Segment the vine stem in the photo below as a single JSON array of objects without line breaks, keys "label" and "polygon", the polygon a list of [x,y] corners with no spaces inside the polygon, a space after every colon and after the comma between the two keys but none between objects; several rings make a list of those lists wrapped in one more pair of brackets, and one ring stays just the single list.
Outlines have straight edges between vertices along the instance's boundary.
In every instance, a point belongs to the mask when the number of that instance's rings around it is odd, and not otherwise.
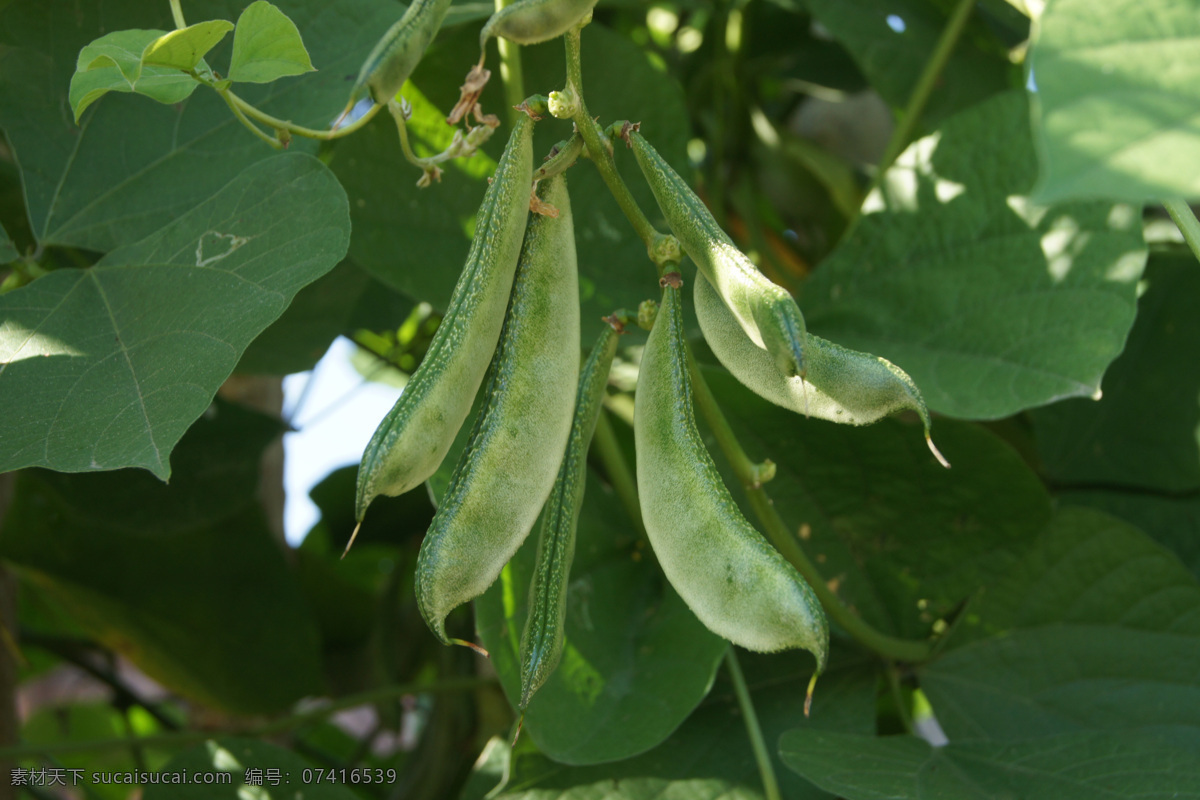
[{"label": "vine stem", "polygon": [[[883,657],[902,662],[919,662],[927,660],[933,651],[928,642],[901,639],[880,632],[848,608],[828,586],[819,571],[809,559],[774,506],[761,484],[748,481],[740,470],[739,475],[751,507],[771,541],[788,562],[792,564],[814,591],[828,616],[857,641]],[[689,369],[697,405],[712,431],[722,451],[737,471],[739,463],[752,463],[745,454],[736,436],[712,394],[700,370],[689,352]]]},{"label": "vine stem", "polygon": [[[934,87],[958,41],[974,6],[975,0],[959,0],[952,14],[920,76],[903,113],[899,118],[885,149],[884,155],[878,165],[866,197],[881,186],[884,175],[907,145],[931,95]],[[843,240],[851,234],[862,214],[861,209],[843,235]]]},{"label": "vine stem", "polygon": [[890,138],[876,176],[876,183],[907,145],[934,87],[957,43],[973,8],[975,0],[959,0],[952,14],[920,76],[904,112]]},{"label": "vine stem", "polygon": [[[363,127],[378,113],[382,106],[375,104],[361,117],[350,124],[335,130],[319,130],[297,125],[289,121],[280,119],[262,111],[241,98],[229,89],[216,89],[234,111],[237,116],[244,121],[248,118],[273,129],[286,131],[291,134],[316,140],[329,141],[351,134]],[[270,139],[252,125],[250,127],[262,138]]]},{"label": "vine stem", "polygon": [[182,29],[187,27],[181,7],[181,0],[169,0],[170,5],[174,22],[177,29]]},{"label": "vine stem", "polygon": [[1200,261],[1200,223],[1188,203],[1180,198],[1163,200],[1163,205],[1183,235],[1186,243],[1196,258]]},{"label": "vine stem", "polygon": [[95,752],[126,748],[132,745],[143,747],[161,747],[184,746],[227,735],[245,736],[254,738],[275,735],[308,724],[322,721],[336,712],[354,707],[382,702],[411,694],[461,692],[494,685],[495,680],[479,677],[458,677],[430,683],[413,683],[388,686],[338,699],[320,708],[287,716],[246,730],[216,731],[183,731],[133,738],[128,737],[72,742],[58,742],[43,744],[26,744],[0,749],[0,759],[19,759],[33,756],[85,752]]},{"label": "vine stem", "polygon": [[617,203],[646,247],[648,254],[662,273],[667,266],[655,258],[657,243],[665,237],[651,224],[636,202],[618,171],[612,156],[611,144],[597,123],[588,112],[582,89],[581,64],[581,35],[582,25],[573,28],[565,34],[567,92],[578,100],[573,118],[578,132],[583,138],[588,154]]},{"label": "vine stem", "polygon": [[[505,91],[506,104],[508,117],[510,124],[515,124],[516,115],[522,113],[515,109],[526,99],[523,84],[523,71],[520,46],[501,37],[497,37],[497,45],[501,62],[500,75]],[[512,0],[495,0],[494,8],[498,11],[511,4]]]},{"label": "vine stem", "polygon": [[619,500],[634,524],[639,535],[643,540],[648,538],[644,527],[635,480],[621,449],[607,412],[601,408],[593,438],[592,444],[606,471],[611,484]]},{"label": "vine stem", "polygon": [[726,649],[725,661],[732,680],[739,705],[759,770],[763,786],[765,800],[781,800],[780,790],[766,742],[754,708],[749,690],[733,647]]}]

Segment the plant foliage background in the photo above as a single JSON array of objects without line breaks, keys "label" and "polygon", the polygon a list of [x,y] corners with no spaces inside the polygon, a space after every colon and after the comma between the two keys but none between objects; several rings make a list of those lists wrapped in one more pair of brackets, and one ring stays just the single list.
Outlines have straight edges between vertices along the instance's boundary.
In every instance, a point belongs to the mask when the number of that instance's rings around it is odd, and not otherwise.
[{"label": "plant foliage background", "polygon": [[[744,251],[796,296],[814,334],[889,358],[912,375],[935,414],[934,437],[954,468],[944,472],[923,448],[918,421],[902,416],[860,430],[804,418],[760,401],[704,355],[712,388],[749,455],[779,465],[766,491],[839,600],[883,635],[934,644],[932,656],[913,663],[835,631],[833,656],[805,718],[808,654],[740,655],[785,798],[1200,797],[1200,327],[1200,268],[1157,202],[1200,195],[1200,133],[1195,118],[1198,8],[1185,0],[1098,4],[1051,0],[1032,25],[1025,4],[1000,0],[688,0],[650,5],[602,1],[582,39],[587,103],[603,124],[628,117],[696,187]],[[111,30],[173,28],[167,2],[81,0],[71,5],[12,0],[0,6],[0,271],[0,545],[6,598],[0,754],[11,769],[232,770],[231,786],[147,787],[144,798],[290,797],[306,769],[392,769],[385,783],[324,782],[311,797],[759,798],[764,790],[717,640],[668,587],[599,462],[592,466],[569,595],[567,655],[508,747],[533,537],[486,595],[449,621],[468,640],[475,625],[493,660],[435,643],[412,598],[412,565],[433,509],[425,489],[375,504],[353,552],[338,560],[352,525],[353,468],[334,472],[312,493],[323,516],[297,549],[283,545],[271,519],[271,451],[287,424],[237,391],[312,367],[337,335],[386,340],[421,301],[442,309],[457,278],[478,204],[508,128],[429,189],[417,189],[385,114],[354,135],[322,147],[298,138],[281,154],[246,133],[214,93],[200,89],[167,106],[128,92],[103,95],[74,120],[67,93],[80,48]],[[281,0],[316,69],[238,91],[269,114],[321,129],[338,115],[364,56],[404,8],[391,0]],[[599,330],[599,316],[658,294],[646,253],[589,163],[571,169],[586,342]],[[441,113],[453,103],[491,4],[460,2],[406,89],[417,148],[434,153],[450,140]],[[564,82],[560,43],[522,48],[525,92],[550,92]],[[969,14],[919,116],[905,117],[931,53],[963,7]],[[630,367],[613,380],[610,421],[632,465]],[[186,2],[188,20],[238,19],[243,2]],[[616,161],[642,207],[664,227],[630,156],[617,148]],[[875,174],[897,118],[911,126],[887,172]],[[244,787],[253,770],[287,771],[292,785]],[[88,674],[91,692],[37,693],[73,674]],[[88,783],[72,797],[128,798],[129,788]],[[571,131],[550,119],[538,125],[538,153]],[[389,355],[410,371],[422,352],[420,334]],[[222,73],[236,47],[229,37],[204,58]],[[625,363],[634,364],[645,334],[625,336]],[[370,718],[356,728],[332,713],[345,706]],[[501,109],[503,88],[494,78],[483,107]]]}]

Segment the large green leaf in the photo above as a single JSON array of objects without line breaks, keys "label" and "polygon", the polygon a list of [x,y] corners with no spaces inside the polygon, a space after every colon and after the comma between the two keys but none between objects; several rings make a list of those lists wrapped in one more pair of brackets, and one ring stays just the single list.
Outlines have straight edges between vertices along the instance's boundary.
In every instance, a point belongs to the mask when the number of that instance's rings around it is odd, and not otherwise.
[{"label": "large green leaf", "polygon": [[[654,560],[647,557],[614,495],[594,477],[589,480],[578,527],[576,556],[571,569],[567,603],[566,641],[561,664],[529,703],[524,730],[547,756],[562,763],[587,764],[624,759],[650,749],[668,737],[707,693],[728,644],[705,628],[669,586]],[[477,628],[511,703],[520,699],[519,645],[527,614],[528,584],[535,567],[538,526],[504,570],[499,580],[475,603]]]},{"label": "large green leaf", "polygon": [[1037,410],[1032,414],[1039,451],[1048,475],[1059,483],[1182,492],[1200,488],[1200,445],[1197,440],[1200,415],[1200,320],[1195,313],[1195,298],[1200,296],[1200,274],[1193,256],[1154,256],[1146,271],[1148,288],[1138,301],[1138,316],[1125,349],[1104,377],[1104,397],[1098,402],[1072,400]]},{"label": "large green leaf", "polygon": [[1049,517],[1049,498],[1036,477],[1004,442],[976,425],[937,419],[932,435],[954,468],[943,469],[926,449],[919,423],[888,419],[862,429],[804,417],[759,399],[726,373],[709,371],[708,382],[751,458],[775,460],[778,474],[765,488],[786,522],[799,532],[805,549],[842,598],[875,626],[902,636],[927,636],[933,622],[1019,561]]},{"label": "large green leaf", "polygon": [[[353,800],[358,796],[344,785],[345,781],[339,779],[340,773],[332,773],[303,759],[290,750],[258,740],[232,737],[223,737],[207,741],[178,754],[163,767],[163,773],[194,777],[228,772],[230,781],[222,784],[190,782],[175,784],[158,783],[147,785],[144,796],[145,800],[289,800]],[[386,773],[380,772],[379,782],[383,784]],[[361,767],[357,773],[361,778],[363,771]],[[314,769],[320,774],[314,779]]]},{"label": "large green leaf", "polygon": [[814,332],[839,344],[885,357],[912,375],[931,409],[959,417],[990,419],[1063,398],[1095,395],[1105,368],[1120,352],[1134,317],[1136,285],[1146,258],[1138,214],[1132,207],[1077,203],[1046,209],[1031,206],[1024,196],[1034,179],[1035,167],[1024,94],[1012,92],[995,97],[947,120],[939,131],[912,144],[886,176],[882,192],[867,199],[867,212],[850,235],[803,288],[802,307]]},{"label": "large green leaf", "polygon": [[1035,550],[1005,577],[986,590],[959,642],[984,634],[1000,634],[959,647],[920,670],[921,683],[951,741],[963,737],[1018,738],[1088,729],[1116,730],[1142,728],[1169,730],[1180,740],[1200,744],[1200,620],[1200,585],[1178,560],[1135,529],[1095,511],[1068,508],[1058,514]]},{"label": "large green leaf", "polygon": [[[867,0],[848,4],[837,0],[802,0],[822,26],[848,50],[875,90],[893,107],[902,108],[907,106],[916,84],[949,19],[942,4],[925,0]],[[1010,87],[1014,69],[1006,56],[1006,50],[983,25],[971,26],[955,47],[929,100],[924,118],[933,124],[948,115]]]},{"label": "large green leaf", "polygon": [[345,196],[334,178],[320,161],[295,153],[256,164],[179,219],[137,243],[115,250],[90,269],[60,269],[0,299],[0,403],[9,411],[0,418],[0,471],[37,464],[66,472],[141,466],[165,480],[170,474],[169,453],[184,431],[205,409],[249,342],[282,313],[298,290],[331,269],[345,253],[350,232]]},{"label": "large green leaf", "polygon": [[282,77],[297,75],[314,70],[307,50],[295,23],[277,7],[264,0],[255,0],[242,13],[237,22],[228,77],[235,82],[267,83]]},{"label": "large green leaf", "polygon": [[1164,800],[1200,797],[1200,774],[1193,752],[1165,745],[1152,737],[1125,732],[1083,732],[1011,742],[954,742],[936,749],[918,737],[901,736],[884,738],[814,731],[792,731],[784,735],[781,745],[783,762],[825,790],[849,800],[994,800],[998,798],[1020,798],[1024,800]]},{"label": "large green leaf", "polygon": [[348,330],[356,306],[366,291],[387,291],[349,261],[343,261],[331,271],[300,290],[282,315],[253,340],[238,362],[237,371],[243,373],[286,375],[312,369],[325,353],[334,339]]},{"label": "large green leaf", "polygon": [[75,476],[32,469],[19,475],[14,501],[0,532],[0,552],[61,603],[98,641],[122,654],[164,686],[201,702],[244,713],[277,712],[300,697],[320,690],[317,629],[303,602],[297,583],[255,497],[261,451],[282,432],[278,422],[220,402],[187,434],[177,450],[177,478],[168,486],[137,470]]},{"label": "large green leaf", "polygon": [[1164,547],[1175,553],[1194,575],[1200,578],[1200,494],[1190,492],[1179,495],[1151,493],[1110,488],[1105,490],[1095,489],[1080,489],[1060,491],[1057,495],[1063,504],[1088,506],[1107,512],[1139,528]]},{"label": "large green leaf", "polygon": [[[355,261],[389,285],[444,310],[466,257],[477,208],[511,127],[503,123],[481,153],[466,162],[452,162],[440,183],[423,190],[414,186],[421,173],[402,159],[393,121],[384,113],[370,125],[337,145],[331,166],[349,193],[355,233],[350,252]],[[600,317],[658,294],[655,273],[643,247],[589,161],[582,159],[568,173],[578,249],[584,340],[600,333]],[[584,75],[595,74],[586,91],[589,110],[605,124],[631,114],[643,122],[643,131],[677,168],[686,166],[687,114],[679,87],[663,72],[656,70],[636,44],[597,23],[583,29]],[[429,52],[402,93],[414,108],[409,129],[419,155],[443,150],[454,132],[443,123],[444,113],[457,100],[462,79],[474,59],[465,55],[477,47],[477,28],[467,26],[444,34]],[[522,49],[525,91],[543,93],[561,88],[564,70],[560,41]],[[614,154],[629,187],[644,210],[657,209],[652,195],[628,153]],[[555,142],[570,137],[572,124],[547,117],[537,125],[535,153],[546,155]],[[495,76],[481,98],[484,109],[507,118],[501,83]]]},{"label": "large green leaf", "polygon": [[[709,699],[666,742],[642,756],[612,764],[587,767],[565,767],[519,745],[506,791],[496,796],[505,800],[656,800],[673,797],[682,800],[762,800],[761,780],[732,689],[723,672]],[[834,647],[828,669],[817,686],[810,719],[803,716],[805,689],[812,660],[803,654],[760,656],[738,652],[765,739],[771,748],[783,732],[799,725],[808,730],[838,731],[866,735],[874,730],[876,670],[873,662]],[[830,797],[783,768],[776,757],[775,768],[783,795],[790,800],[825,800]]]},{"label": "large green leaf", "polygon": [[[0,121],[20,168],[33,232],[41,243],[77,246],[101,252],[134,241],[158,229],[222,187],[251,163],[274,156],[275,152],[241,126],[217,94],[204,88],[176,106],[164,106],[133,95],[109,95],[95,105],[77,126],[63,110],[78,51],[108,30],[132,28],[171,28],[169,5],[138,0],[85,0],[73,6],[69,25],[48,5],[37,0],[17,0],[0,9]],[[273,115],[315,128],[327,127],[345,105],[349,90],[345,77],[354,75],[382,30],[395,19],[396,4],[382,0],[286,0],[280,4],[312,45],[312,56],[323,70],[264,86],[238,86],[241,96]],[[236,18],[245,0],[199,0],[186,6],[187,14],[195,19]],[[223,64],[231,47],[227,40],[210,53],[211,64]],[[315,152],[316,143],[297,138],[291,144],[292,151]]]},{"label": "large green leaf", "polygon": [[1036,195],[1039,202],[1056,202],[1064,199],[1106,197],[1138,202],[1179,195],[1200,196],[1200,118],[1195,111],[1200,93],[1200,21],[1194,3],[1183,0],[1122,0],[1100,4],[1079,0],[1050,0],[1038,21],[1029,66],[1036,84],[1035,129],[1043,168]]}]

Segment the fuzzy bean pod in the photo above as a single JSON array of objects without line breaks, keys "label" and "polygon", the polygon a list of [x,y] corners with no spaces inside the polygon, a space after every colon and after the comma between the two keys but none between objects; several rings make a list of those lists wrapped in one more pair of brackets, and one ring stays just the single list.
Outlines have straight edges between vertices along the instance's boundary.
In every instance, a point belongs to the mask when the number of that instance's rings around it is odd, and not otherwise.
[{"label": "fuzzy bean pod", "polygon": [[376,430],[363,455],[357,479],[356,518],[361,522],[371,500],[380,494],[394,496],[418,486],[437,470],[467,415],[485,375],[503,325],[528,214],[532,168],[532,121],[523,115],[518,120],[482,202],[469,254],[445,315],[421,363],[394,406]]},{"label": "fuzzy bean pod", "polygon": [[667,578],[694,613],[711,631],[747,649],[765,653],[802,647],[814,654],[821,672],[827,659],[829,634],[826,619],[814,592],[799,574],[742,515],[721,478],[696,428],[679,289],[667,287],[642,357],[635,401],[635,434],[638,488],[645,526],[653,548]]},{"label": "fuzzy bean pod", "polygon": [[[416,571],[416,596],[423,618],[441,642],[449,644],[443,619],[453,608],[484,593],[525,539],[552,489],[571,430],[576,380],[580,367],[579,302],[574,235],[565,178],[560,175],[539,185],[540,199],[558,208],[558,217],[533,216],[526,233],[500,341],[489,368],[483,406],[420,549]],[[528,183],[523,190],[528,203]]]},{"label": "fuzzy bean pod", "polygon": [[480,46],[482,51],[491,38],[500,37],[518,44],[527,45],[541,43],[560,36],[585,17],[595,5],[598,0],[517,0],[492,14],[480,34]]},{"label": "fuzzy bean pod", "polygon": [[883,358],[849,349],[810,334],[807,338],[806,361],[809,370],[804,378],[783,376],[766,350],[752,342],[706,278],[699,273],[693,287],[696,312],[704,337],[720,362],[743,384],[768,401],[796,412],[844,424],[864,425],[901,410],[914,410],[923,422],[927,444],[939,462],[948,467],[948,463],[933,444],[930,434],[931,419],[919,390],[907,373]]},{"label": "fuzzy bean pod", "polygon": [[544,508],[535,568],[529,591],[529,612],[520,643],[521,687],[520,709],[525,709],[533,695],[543,684],[560,662],[564,641],[568,579],[575,549],[576,529],[585,491],[587,454],[596,426],[618,340],[617,330],[606,328],[594,346],[581,371],[575,401],[575,409],[570,438],[552,490]]},{"label": "fuzzy bean pod", "polygon": [[396,95],[415,69],[440,27],[450,5],[450,0],[412,0],[404,14],[382,37],[363,63],[353,88],[351,104],[360,98],[364,90],[369,91],[375,103],[383,106]]},{"label": "fuzzy bean pod", "polygon": [[734,244],[716,222],[704,204],[687,184],[636,130],[630,129],[626,136],[640,167],[672,232],[687,253],[715,288],[751,340],[770,353],[780,371],[789,376],[804,375],[807,367],[805,350],[807,334],[803,317],[791,294],[766,278]]}]

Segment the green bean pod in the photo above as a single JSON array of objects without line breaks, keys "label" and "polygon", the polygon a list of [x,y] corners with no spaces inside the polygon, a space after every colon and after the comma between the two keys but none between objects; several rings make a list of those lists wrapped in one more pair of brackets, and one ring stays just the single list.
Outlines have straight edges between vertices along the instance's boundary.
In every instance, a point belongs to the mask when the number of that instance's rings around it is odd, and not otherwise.
[{"label": "green bean pod", "polygon": [[787,377],[780,372],[768,353],[749,339],[716,291],[702,274],[698,274],[694,286],[696,313],[705,339],[718,359],[739,381],[766,400],[799,413],[844,424],[864,425],[901,410],[914,410],[923,421],[928,447],[943,466],[950,465],[933,444],[930,433],[931,422],[929,413],[918,388],[909,375],[892,363],[880,357],[848,349],[811,334],[807,338],[806,361],[808,368],[805,378]]},{"label": "green bean pod", "polygon": [[696,428],[679,289],[667,287],[642,357],[635,401],[635,433],[638,491],[649,540],[668,580],[695,614],[711,631],[747,649],[765,653],[802,647],[815,655],[821,672],[827,659],[829,634],[826,619],[814,592],[797,572],[742,515],[721,478]]},{"label": "green bean pod", "polygon": [[552,489],[571,430],[576,378],[580,367],[579,302],[574,235],[565,178],[560,175],[539,185],[540,198],[559,209],[559,217],[533,216],[526,233],[501,337],[489,368],[483,407],[421,547],[416,568],[416,596],[423,618],[441,642],[449,644],[444,628],[444,617],[455,607],[483,593],[526,538]]},{"label": "green bean pod", "polygon": [[568,580],[575,549],[576,529],[585,491],[587,454],[597,423],[613,358],[617,349],[618,335],[615,329],[606,328],[594,346],[581,371],[575,399],[575,408],[570,437],[552,490],[544,508],[534,574],[530,586],[527,618],[520,643],[521,687],[520,708],[525,709],[532,697],[559,664],[563,649]]},{"label": "green bean pod", "polygon": [[415,69],[441,25],[450,5],[450,0],[412,0],[404,14],[380,39],[363,64],[352,90],[351,104],[360,98],[365,88],[376,104],[384,105],[396,95]]},{"label": "green bean pod", "polygon": [[381,494],[395,496],[419,485],[437,470],[467,415],[484,377],[501,332],[527,220],[532,169],[532,121],[522,114],[515,124],[490,186],[485,193],[468,257],[445,314],[422,361],[396,403],[377,428],[364,453],[357,478],[356,518],[361,522],[371,499]]},{"label": "green bean pod", "polygon": [[807,335],[803,317],[791,294],[766,278],[734,244],[716,222],[704,204],[686,183],[638,132],[631,130],[626,134],[639,165],[671,230],[686,252],[716,289],[743,329],[755,344],[769,351],[780,371],[789,376],[804,375],[807,367],[805,347]]},{"label": "green bean pod", "polygon": [[500,37],[518,44],[527,45],[541,43],[562,35],[586,16],[596,4],[597,0],[517,0],[492,14],[480,33],[480,46],[482,51],[491,38]]}]

